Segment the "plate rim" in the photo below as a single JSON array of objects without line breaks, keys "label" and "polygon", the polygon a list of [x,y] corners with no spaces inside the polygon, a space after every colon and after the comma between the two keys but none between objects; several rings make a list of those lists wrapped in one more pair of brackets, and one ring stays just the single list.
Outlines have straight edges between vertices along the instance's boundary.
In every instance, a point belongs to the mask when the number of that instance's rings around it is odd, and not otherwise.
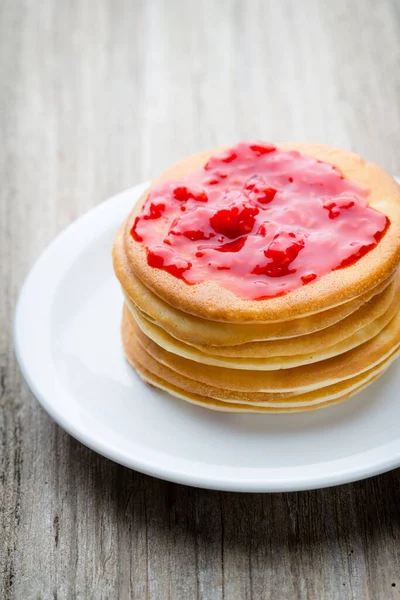
[{"label": "plate rim", "polygon": [[[148,460],[143,456],[134,456],[101,439],[82,423],[77,424],[64,413],[61,406],[44,396],[35,381],[35,377],[29,362],[29,356],[22,342],[23,336],[21,328],[30,295],[31,286],[35,287],[35,279],[48,258],[71,236],[93,218],[99,218],[102,212],[112,211],[119,202],[124,203],[128,194],[134,196],[147,187],[150,182],[145,182],[129,188],[92,208],[61,231],[40,254],[29,271],[21,288],[15,311],[13,331],[14,350],[20,370],[29,389],[48,414],[65,430],[80,442],[94,451],[117,463],[151,476],[185,485],[222,491],[249,492],[278,492],[301,491],[323,488],[353,482],[386,472],[400,466],[400,448],[395,452],[390,453],[385,457],[345,471],[332,469],[328,474],[324,473],[323,465],[339,463],[343,458],[317,463],[320,473],[308,478],[300,477],[287,479],[258,477],[252,478],[224,477],[212,475],[202,476],[196,475],[196,470],[179,471],[172,461],[169,468]],[[397,440],[351,455],[351,458],[385,448],[397,441]],[[298,467],[283,467],[279,470],[283,472],[287,469],[299,469],[300,473],[307,465]],[[79,248],[75,248],[72,258],[79,256]],[[256,471],[263,471],[260,466]]]}]

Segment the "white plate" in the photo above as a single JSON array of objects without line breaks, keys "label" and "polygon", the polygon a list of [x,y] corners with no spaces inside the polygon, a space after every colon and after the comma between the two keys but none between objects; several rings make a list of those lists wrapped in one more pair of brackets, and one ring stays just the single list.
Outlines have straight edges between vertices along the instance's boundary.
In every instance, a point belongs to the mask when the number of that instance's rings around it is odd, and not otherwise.
[{"label": "white plate", "polygon": [[400,370],[398,364],[365,391],[340,405],[310,413],[279,415],[241,415],[217,413],[191,405],[145,385],[124,360],[119,333],[122,295],[112,270],[111,249],[118,227],[147,184],[143,184],[120,194],[92,210],[61,233],[37,261],[25,283],[18,304],[15,323],[15,347],[20,366],[29,387],[46,410],[67,431],[90,448],[128,467],[171,481],[213,489],[260,492],[304,490],[349,482],[389,470],[400,465]]}]

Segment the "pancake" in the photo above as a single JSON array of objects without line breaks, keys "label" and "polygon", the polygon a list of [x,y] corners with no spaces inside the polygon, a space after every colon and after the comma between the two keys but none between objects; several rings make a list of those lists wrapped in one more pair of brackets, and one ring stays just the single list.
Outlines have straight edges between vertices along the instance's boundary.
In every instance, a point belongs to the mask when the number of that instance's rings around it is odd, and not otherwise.
[{"label": "pancake", "polygon": [[394,272],[400,262],[400,189],[392,177],[376,165],[366,162],[355,154],[327,146],[294,143],[279,146],[286,149],[301,151],[303,155],[311,157],[340,169],[345,178],[357,184],[368,187],[371,191],[368,200],[368,205],[388,217],[390,224],[384,236],[376,246],[355,263],[343,269],[332,271],[304,286],[295,289],[284,295],[263,300],[253,300],[243,299],[214,281],[204,281],[195,285],[190,285],[159,268],[150,267],[147,263],[147,253],[143,245],[131,237],[130,231],[135,218],[139,215],[150,190],[162,181],[180,179],[196,169],[203,167],[206,161],[215,154],[215,150],[188,158],[165,172],[143,195],[126,221],[121,237],[116,242],[123,247],[115,253],[116,270],[122,286],[132,298],[129,288],[132,269],[145,286],[169,304],[182,312],[195,315],[205,320],[216,320],[237,323],[279,321],[326,311],[346,303],[368,292],[389,278]]},{"label": "pancake", "polygon": [[250,392],[227,390],[192,380],[174,371],[168,367],[154,360],[152,356],[146,352],[140,344],[131,325],[123,326],[123,343],[126,356],[129,362],[138,364],[141,370],[145,370],[171,385],[178,387],[187,392],[205,396],[228,403],[240,403],[252,405],[270,406],[284,406],[323,402],[334,397],[349,393],[382,372],[394,359],[398,351],[394,352],[388,359],[362,374],[344,381],[311,391],[298,393],[294,392],[279,393],[267,392]]},{"label": "pancake", "polygon": [[220,412],[239,413],[279,413],[302,412],[315,410],[328,407],[341,402],[360,392],[377,378],[377,377],[357,388],[350,393],[348,393],[317,405],[306,405],[294,407],[280,407],[239,404],[228,403],[185,391],[178,387],[172,385],[140,367],[140,365],[133,360],[131,364],[136,370],[142,380],[151,385],[169,393],[171,395],[195,405]]},{"label": "pancake", "polygon": [[131,349],[131,353],[127,355],[127,359],[144,381],[179,398],[206,408],[224,412],[299,412],[319,409],[336,404],[353,396],[375,381],[390,365],[397,356],[398,351],[380,366],[373,369],[364,374],[343,383],[298,395],[292,395],[284,399],[274,398],[272,394],[264,394],[262,399],[258,393],[255,401],[254,394],[236,393],[231,392],[232,398],[226,399],[226,394],[222,394],[225,399],[217,398],[222,395],[217,388],[213,388],[204,395],[192,391],[188,391],[187,380],[173,371],[161,365],[157,365],[156,371],[161,371],[165,378],[156,374],[152,361],[153,370],[148,370],[144,365],[147,356],[140,350],[135,356]]},{"label": "pancake", "polygon": [[318,363],[275,371],[248,371],[237,369],[219,367],[197,363],[166,351],[145,336],[136,323],[132,319],[130,325],[141,347],[158,362],[191,379],[216,387],[238,391],[261,392],[280,392],[307,391],[334,384],[358,375],[381,363],[400,346],[400,311],[389,323],[376,337],[356,348],[345,353]]},{"label": "pancake", "polygon": [[199,344],[209,346],[232,346],[256,341],[273,340],[291,338],[316,332],[331,326],[343,320],[360,308],[373,297],[381,293],[392,282],[391,278],[378,285],[367,293],[341,306],[314,315],[281,322],[236,324],[205,320],[183,312],[166,303],[144,286],[137,277],[131,275],[129,289],[124,288],[125,296],[129,308],[141,310],[145,317],[162,327],[172,336],[193,345]]},{"label": "pancake", "polygon": [[[398,310],[400,299],[400,290],[398,286],[394,296],[392,288],[388,298],[392,300],[385,312],[354,333],[334,344],[329,344],[329,336],[321,335],[316,337],[317,344],[313,347],[308,349],[308,354],[305,353],[307,344],[303,342],[304,337],[313,337],[307,336],[295,338],[298,354],[286,354],[284,348],[285,340],[279,343],[282,349],[282,355],[273,355],[270,351],[268,357],[268,343],[273,346],[274,342],[248,344],[247,346],[257,345],[267,349],[267,356],[256,356],[244,357],[239,355],[241,346],[232,347],[237,356],[222,356],[213,353],[214,347],[209,347],[207,352],[175,339],[158,326],[144,318],[139,311],[128,311],[125,318],[134,319],[145,335],[164,349],[178,355],[201,363],[218,366],[252,370],[272,370],[293,367],[320,361],[348,351],[362,344],[377,335],[390,321]],[[341,337],[346,330],[339,325],[335,328],[339,330],[337,337]],[[370,302],[365,305],[366,310]]]}]

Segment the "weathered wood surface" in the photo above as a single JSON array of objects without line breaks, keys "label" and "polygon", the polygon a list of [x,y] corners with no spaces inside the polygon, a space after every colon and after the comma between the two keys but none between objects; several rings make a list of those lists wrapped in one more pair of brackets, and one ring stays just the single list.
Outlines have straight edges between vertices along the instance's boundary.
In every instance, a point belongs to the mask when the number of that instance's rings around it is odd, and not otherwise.
[{"label": "weathered wood surface", "polygon": [[143,599],[159,600],[326,599],[391,600],[400,595],[400,471],[366,481],[329,490],[293,494],[243,495],[204,491],[162,482],[125,469],[91,452],[57,427],[28,392],[18,370],[12,349],[12,319],[18,290],[34,259],[58,231],[87,209],[119,191],[150,177],[179,157],[208,147],[253,137],[276,140],[303,139],[333,143],[354,149],[400,174],[400,6],[398,1],[294,0],[277,1],[113,0],[3,0],[0,4],[0,387],[1,401],[0,424],[0,597],[6,600]]}]

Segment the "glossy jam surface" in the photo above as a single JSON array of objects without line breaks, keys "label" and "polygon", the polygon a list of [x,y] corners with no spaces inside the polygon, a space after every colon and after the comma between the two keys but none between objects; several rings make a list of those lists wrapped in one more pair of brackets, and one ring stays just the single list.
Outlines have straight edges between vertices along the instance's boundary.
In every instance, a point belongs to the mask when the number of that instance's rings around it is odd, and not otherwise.
[{"label": "glossy jam surface", "polygon": [[352,265],[378,244],[389,224],[388,217],[366,205],[369,191],[345,179],[335,167],[293,151],[284,151],[264,143],[241,143],[220,154],[212,157],[203,168],[189,174],[184,180],[163,182],[152,190],[131,230],[132,238],[146,246],[148,266],[164,270],[189,284],[212,280],[243,298],[255,300],[279,296],[308,283],[334,270]]}]

